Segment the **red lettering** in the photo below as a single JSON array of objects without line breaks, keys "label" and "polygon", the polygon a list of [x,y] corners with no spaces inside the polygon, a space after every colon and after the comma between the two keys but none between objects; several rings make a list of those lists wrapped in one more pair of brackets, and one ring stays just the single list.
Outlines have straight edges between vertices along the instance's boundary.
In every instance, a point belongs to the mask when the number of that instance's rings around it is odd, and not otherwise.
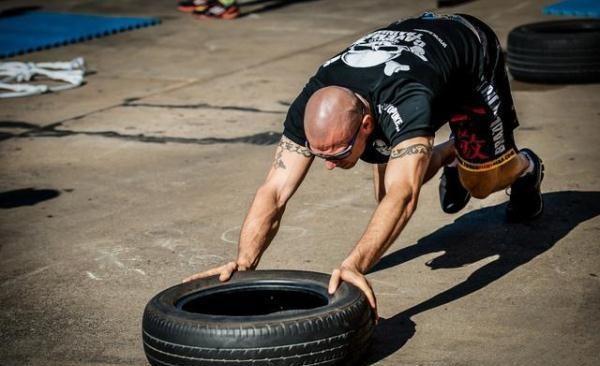
[{"label": "red lettering", "polygon": [[457,114],[452,116],[450,122],[454,123],[468,120],[468,116],[464,114]]},{"label": "red lettering", "polygon": [[488,159],[488,156],[483,153],[482,150],[485,145],[485,140],[479,140],[475,134],[469,135],[467,131],[462,131],[458,133],[459,137],[458,147],[460,154],[463,158],[468,160],[481,159]]},{"label": "red lettering", "polygon": [[477,114],[481,115],[485,115],[486,113],[486,112],[485,108],[481,107],[473,107],[475,108],[471,108],[471,111]]}]

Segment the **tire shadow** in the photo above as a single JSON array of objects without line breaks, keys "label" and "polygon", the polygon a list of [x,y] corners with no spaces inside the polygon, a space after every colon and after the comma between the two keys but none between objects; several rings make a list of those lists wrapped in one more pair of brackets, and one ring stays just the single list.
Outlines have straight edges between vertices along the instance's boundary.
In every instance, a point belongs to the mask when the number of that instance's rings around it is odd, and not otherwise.
[{"label": "tire shadow", "polygon": [[373,343],[364,364],[369,365],[376,363],[400,349],[416,333],[416,326],[411,318],[415,315],[449,303],[479,290],[550,249],[579,224],[600,215],[600,192],[563,191],[543,194],[545,207],[542,217],[528,224],[506,224],[504,214],[505,204],[484,208],[464,214],[452,223],[419,240],[416,244],[398,250],[382,258],[378,264],[372,269],[371,273],[390,268],[427,254],[443,251],[443,254],[426,263],[433,270],[441,268],[457,268],[493,256],[499,257],[473,272],[466,280],[388,319],[381,319],[375,331]]}]

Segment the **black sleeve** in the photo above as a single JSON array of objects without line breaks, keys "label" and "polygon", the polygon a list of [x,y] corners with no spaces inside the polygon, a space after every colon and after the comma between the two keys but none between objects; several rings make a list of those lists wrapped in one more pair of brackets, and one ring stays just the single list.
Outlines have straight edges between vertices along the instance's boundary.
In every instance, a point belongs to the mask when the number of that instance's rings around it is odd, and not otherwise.
[{"label": "black sleeve", "polygon": [[423,136],[435,136],[435,129],[431,120],[431,99],[429,94],[418,87],[413,90],[407,90],[396,97],[377,105],[379,116],[379,122],[384,133],[390,142],[390,146],[393,147],[406,140],[411,138]]},{"label": "black sleeve", "polygon": [[284,124],[284,128],[283,135],[299,145],[304,146],[306,142],[306,138],[304,130],[304,113],[306,105],[311,95],[323,86],[322,84],[312,77],[291,105],[288,111]]}]

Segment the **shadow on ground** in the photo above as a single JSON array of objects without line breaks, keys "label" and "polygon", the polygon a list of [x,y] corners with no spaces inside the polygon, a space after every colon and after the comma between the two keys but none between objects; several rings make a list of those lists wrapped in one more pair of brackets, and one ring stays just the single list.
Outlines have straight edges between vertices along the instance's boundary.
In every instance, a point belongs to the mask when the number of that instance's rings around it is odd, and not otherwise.
[{"label": "shadow on ground", "polygon": [[600,214],[600,192],[563,191],[544,194],[545,209],[542,217],[529,224],[506,224],[504,214],[505,204],[484,208],[470,212],[458,218],[454,223],[447,225],[419,240],[416,244],[398,250],[386,256],[373,268],[372,272],[390,268],[427,254],[444,251],[442,255],[428,262],[427,265],[433,270],[441,268],[455,268],[470,264],[492,256],[498,256],[498,258],[473,272],[466,280],[445,291],[390,318],[381,320],[375,331],[372,347],[365,364],[373,364],[397,351],[415,334],[416,325],[411,318],[415,315],[449,303],[475,292],[550,249],[580,223],[593,218]]},{"label": "shadow on ground", "polygon": [[16,16],[24,14],[28,12],[34,11],[42,9],[42,7],[40,6],[20,6],[2,10],[0,12],[0,18],[6,18],[14,16]]},{"label": "shadow on ground", "polygon": [[236,144],[241,143],[257,145],[272,145],[276,144],[280,141],[282,134],[278,132],[270,131],[244,136],[229,138],[219,138],[215,137],[197,138],[178,137],[168,136],[158,136],[139,134],[134,135],[126,134],[122,134],[115,131],[77,131],[65,129],[60,129],[62,123],[55,123],[45,126],[40,126],[24,122],[16,121],[0,121],[0,128],[23,129],[27,131],[17,133],[0,131],[0,141],[16,138],[55,137],[59,138],[78,135],[95,136],[147,143],[157,143],[161,144],[170,143],[193,144],[203,145],[222,144]]},{"label": "shadow on ground", "polygon": [[0,209],[7,209],[25,206],[32,206],[37,204],[37,203],[55,198],[59,196],[60,192],[56,190],[44,189],[24,188],[26,189],[12,190],[13,191],[0,192]]}]

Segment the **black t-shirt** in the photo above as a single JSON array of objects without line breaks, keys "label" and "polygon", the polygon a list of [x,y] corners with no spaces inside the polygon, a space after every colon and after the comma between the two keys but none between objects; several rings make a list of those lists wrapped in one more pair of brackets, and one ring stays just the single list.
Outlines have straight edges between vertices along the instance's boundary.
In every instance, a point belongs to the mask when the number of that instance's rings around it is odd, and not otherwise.
[{"label": "black t-shirt", "polygon": [[360,159],[370,163],[387,163],[390,152],[390,148],[407,139],[419,136],[433,136],[435,132],[444,122],[442,117],[445,106],[450,106],[457,95],[469,92],[476,81],[481,55],[481,47],[476,30],[461,17],[426,13],[419,17],[398,21],[365,36],[355,42],[349,47],[323,64],[291,105],[284,124],[284,136],[304,147],[306,140],[303,125],[304,110],[310,96],[319,89],[328,86],[340,86],[345,87],[365,97],[371,105],[371,112],[377,121],[375,129],[368,139],[366,149]]}]

